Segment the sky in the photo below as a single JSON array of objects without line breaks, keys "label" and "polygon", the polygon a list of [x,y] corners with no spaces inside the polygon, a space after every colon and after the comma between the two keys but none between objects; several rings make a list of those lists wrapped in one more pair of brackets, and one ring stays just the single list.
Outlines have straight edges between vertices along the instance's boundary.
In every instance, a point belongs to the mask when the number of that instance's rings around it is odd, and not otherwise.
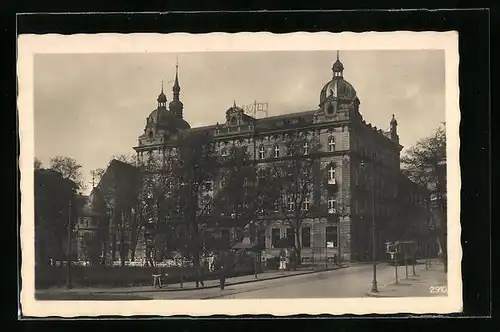
[{"label": "sky", "polygon": [[[305,111],[317,108],[321,89],[332,77],[331,67],[336,58],[336,50],[326,51],[232,52],[147,53],[115,54],[36,54],[34,62],[34,103],[35,155],[47,167],[51,157],[63,155],[74,158],[82,167],[86,183],[90,183],[90,169],[105,168],[114,155],[133,154],[139,136],[143,133],[147,116],[157,107],[156,99],[161,90],[162,79],[167,99],[171,100],[176,61],[179,65],[180,97],[184,105],[184,118],[194,127],[225,122],[225,111],[235,103],[240,106],[256,102],[268,102],[268,116]],[[401,144],[406,148],[432,133],[445,119],[445,55],[443,50],[359,51],[340,51],[340,59],[344,65],[344,79],[353,85],[361,102],[360,111],[366,121],[382,129],[388,129],[392,113],[396,116]]]}]

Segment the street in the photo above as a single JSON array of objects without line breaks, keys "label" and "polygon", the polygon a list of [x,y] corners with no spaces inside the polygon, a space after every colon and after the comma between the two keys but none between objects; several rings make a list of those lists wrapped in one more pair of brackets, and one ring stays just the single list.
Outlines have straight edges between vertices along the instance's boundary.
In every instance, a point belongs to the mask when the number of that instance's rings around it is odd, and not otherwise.
[{"label": "street", "polygon": [[259,280],[243,283],[238,283],[228,278],[228,284],[224,290],[214,287],[219,283],[215,281],[211,283],[212,287],[181,290],[177,288],[163,289],[142,288],[100,290],[94,289],[52,292],[48,291],[41,293],[36,297],[40,300],[153,300],[190,299],[275,299],[298,298],[350,298],[371,296],[386,297],[445,296],[447,292],[446,285],[446,277],[444,273],[442,264],[436,264],[426,270],[424,263],[416,266],[416,276],[413,276],[412,266],[408,266],[408,279],[406,279],[405,266],[398,266],[399,283],[395,285],[395,268],[385,263],[379,263],[377,267],[377,277],[379,293],[373,294],[368,294],[371,289],[373,277],[373,264],[360,264],[341,269],[305,274],[291,275],[277,279]]},{"label": "street", "polygon": [[[373,276],[373,266],[369,264],[363,264],[343,269],[289,277],[280,279],[269,280],[252,283],[228,286],[222,291],[217,288],[195,290],[197,291],[161,292],[133,293],[137,296],[146,297],[158,300],[165,299],[272,299],[295,298],[342,298],[365,297],[371,289]],[[378,285],[382,292],[385,286],[393,284],[395,280],[395,271],[393,266],[382,263],[377,266],[377,275]],[[405,267],[401,265],[398,269],[398,275],[400,279],[405,277]],[[417,296],[431,296],[425,287]],[[423,273],[424,265],[418,265],[416,270]],[[410,265],[408,269],[409,276],[413,273]]]}]

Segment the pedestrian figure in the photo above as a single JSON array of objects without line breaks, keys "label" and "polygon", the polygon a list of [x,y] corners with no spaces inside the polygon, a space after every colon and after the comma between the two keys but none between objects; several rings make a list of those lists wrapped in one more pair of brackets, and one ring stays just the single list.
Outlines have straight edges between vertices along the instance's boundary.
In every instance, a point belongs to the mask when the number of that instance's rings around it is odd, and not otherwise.
[{"label": "pedestrian figure", "polygon": [[334,265],[338,265],[338,261],[336,253],[335,255],[334,253],[333,260]]},{"label": "pedestrian figure", "polygon": [[225,282],[225,266],[224,262],[221,262],[220,264],[219,273],[220,289],[223,290],[224,290]]},{"label": "pedestrian figure", "polygon": [[282,274],[284,274],[284,270],[286,269],[286,253],[284,249],[281,249],[280,254],[280,264],[279,268]]},{"label": "pedestrian figure", "polygon": [[197,267],[197,273],[196,284],[196,288],[199,288],[200,283],[203,288],[204,286],[203,275],[202,268],[204,265],[204,261],[202,257],[200,257],[199,263]]}]

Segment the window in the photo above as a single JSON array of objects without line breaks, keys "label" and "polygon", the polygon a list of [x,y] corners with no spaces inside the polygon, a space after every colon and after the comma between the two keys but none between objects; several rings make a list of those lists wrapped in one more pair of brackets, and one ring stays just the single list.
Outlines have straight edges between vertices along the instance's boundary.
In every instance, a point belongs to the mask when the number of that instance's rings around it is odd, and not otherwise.
[{"label": "window", "polygon": [[337,226],[327,226],[326,229],[326,242],[329,243],[327,242],[333,243],[333,247],[335,247],[335,249],[338,245],[338,235]]},{"label": "window", "polygon": [[221,177],[220,180],[220,188],[224,188],[226,185],[226,181],[225,177]]},{"label": "window", "polygon": [[287,207],[288,211],[293,211],[295,206],[293,199],[290,197],[289,199],[288,197],[287,203]]},{"label": "window", "polygon": [[302,204],[302,208],[304,211],[308,211],[310,207],[310,201],[309,197],[305,197],[303,202]]},{"label": "window", "polygon": [[275,200],[273,203],[274,212],[279,212],[280,210],[280,202],[279,200]]},{"label": "window", "polygon": [[[329,114],[333,114],[334,112],[334,108],[332,104],[330,104],[327,109],[327,113]],[[330,92],[331,96],[333,93],[333,92],[331,89]]]},{"label": "window", "polygon": [[244,187],[248,187],[248,178],[245,177],[243,181],[243,185]]},{"label": "window", "polygon": [[328,179],[331,181],[335,181],[335,170],[333,166],[330,166],[329,170],[328,171]]},{"label": "window", "polygon": [[271,231],[271,236],[272,246],[273,248],[277,246],[280,240],[280,229],[276,228],[273,228]]},{"label": "window", "polygon": [[335,150],[335,140],[334,136],[330,136],[328,140],[328,151],[330,152],[334,152]]},{"label": "window", "polygon": [[226,157],[227,155],[227,149],[226,148],[222,148],[221,151],[221,155],[222,157]]},{"label": "window", "polygon": [[259,159],[264,159],[265,157],[265,150],[264,146],[260,146],[259,149]]},{"label": "window", "polygon": [[309,153],[309,149],[308,142],[306,141],[303,146],[304,155],[307,155]]},{"label": "window", "polygon": [[286,237],[289,241],[293,243],[295,242],[294,239],[294,233],[293,228],[287,228],[286,231]]},{"label": "window", "polygon": [[331,197],[329,197],[328,200],[328,209],[335,209],[336,207],[336,202],[335,198]]},{"label": "window", "polygon": [[311,246],[311,231],[310,227],[305,227],[300,231],[302,232],[301,237],[302,244],[302,248],[310,248]]},{"label": "window", "polygon": [[274,156],[275,158],[279,158],[280,156],[280,148],[277,144],[274,148]]}]

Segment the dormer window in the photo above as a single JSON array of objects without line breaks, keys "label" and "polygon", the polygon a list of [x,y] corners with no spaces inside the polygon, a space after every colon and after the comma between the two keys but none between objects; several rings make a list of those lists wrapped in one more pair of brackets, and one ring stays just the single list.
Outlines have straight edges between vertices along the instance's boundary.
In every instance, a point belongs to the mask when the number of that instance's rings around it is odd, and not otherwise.
[{"label": "dormer window", "polygon": [[329,104],[327,109],[327,113],[329,114],[333,114],[334,112],[334,106],[331,104]]},{"label": "dormer window", "polygon": [[330,152],[334,152],[335,150],[335,138],[334,136],[330,136],[328,139],[328,151]]},{"label": "dormer window", "polygon": [[279,158],[280,156],[280,148],[277,144],[274,148],[274,156],[275,158]]},{"label": "dormer window", "polygon": [[264,146],[261,145],[259,148],[259,159],[264,159],[265,157],[265,150]]},{"label": "dormer window", "polygon": [[237,120],[236,116],[233,116],[231,119],[231,125],[236,125],[237,124]]},{"label": "dormer window", "polygon": [[153,137],[153,132],[151,129],[148,133],[148,137],[151,138]]}]

